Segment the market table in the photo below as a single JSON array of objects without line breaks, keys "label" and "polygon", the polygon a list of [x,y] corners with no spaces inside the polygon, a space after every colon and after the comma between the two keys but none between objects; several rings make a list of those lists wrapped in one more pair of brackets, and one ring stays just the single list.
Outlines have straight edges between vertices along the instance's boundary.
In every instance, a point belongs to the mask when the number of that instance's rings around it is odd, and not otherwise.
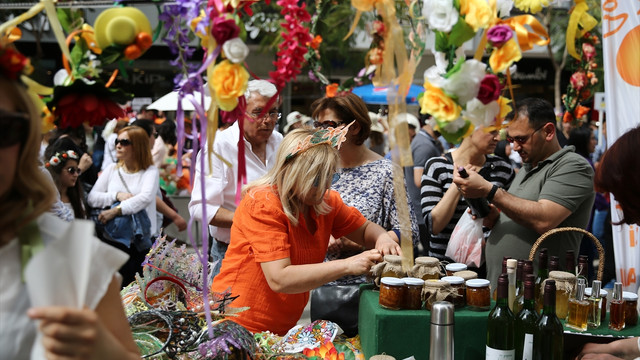
[{"label": "market table", "polygon": [[[361,290],[359,308],[359,333],[362,347],[366,360],[374,355],[385,353],[394,357],[399,360],[412,356],[417,360],[428,360],[430,343],[430,323],[431,313],[427,310],[390,310],[380,307],[378,303],[379,292],[374,290],[371,285],[362,285]],[[455,310],[454,319],[454,343],[455,359],[484,359],[486,342],[487,320],[489,311],[479,312],[463,308]],[[640,335],[640,326],[635,327],[616,332],[610,330],[604,325],[597,329],[589,329],[587,333],[578,333],[565,329],[565,355],[567,356],[578,350],[585,342],[608,342],[618,338]],[[609,323],[607,318],[604,324]]]}]

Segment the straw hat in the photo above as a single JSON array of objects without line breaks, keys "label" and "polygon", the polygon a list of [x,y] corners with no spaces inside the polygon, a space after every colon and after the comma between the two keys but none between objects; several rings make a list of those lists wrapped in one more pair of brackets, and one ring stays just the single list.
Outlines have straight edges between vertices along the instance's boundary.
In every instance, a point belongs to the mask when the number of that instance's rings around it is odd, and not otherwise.
[{"label": "straw hat", "polygon": [[108,9],[102,12],[96,19],[94,26],[95,38],[100,48],[104,49],[112,45],[116,45],[125,46],[134,43],[136,35],[142,32],[152,35],[152,29],[149,21],[143,12],[136,8],[132,7],[118,7]]}]

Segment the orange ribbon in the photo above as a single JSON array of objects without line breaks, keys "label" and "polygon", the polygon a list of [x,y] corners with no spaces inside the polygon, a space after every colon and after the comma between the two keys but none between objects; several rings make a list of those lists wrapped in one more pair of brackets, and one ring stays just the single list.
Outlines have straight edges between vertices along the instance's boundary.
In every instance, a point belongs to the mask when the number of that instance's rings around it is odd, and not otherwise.
[{"label": "orange ribbon", "polygon": [[[572,11],[567,28],[566,37],[566,45],[567,51],[570,55],[580,61],[581,57],[576,50],[575,45],[577,34],[581,37],[587,32],[593,29],[598,23],[596,19],[587,12],[589,9],[588,5],[582,0],[575,0],[576,5]],[[580,25],[581,29],[578,29]]]}]

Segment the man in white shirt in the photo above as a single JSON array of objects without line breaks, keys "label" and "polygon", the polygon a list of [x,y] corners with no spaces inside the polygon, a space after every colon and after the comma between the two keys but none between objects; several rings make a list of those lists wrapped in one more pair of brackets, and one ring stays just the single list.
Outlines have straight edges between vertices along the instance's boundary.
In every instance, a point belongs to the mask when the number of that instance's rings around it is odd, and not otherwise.
[{"label": "man in white shirt", "polygon": [[[232,126],[216,135],[213,147],[214,151],[228,161],[232,166],[226,164],[215,155],[211,156],[211,170],[205,152],[204,167],[204,177],[205,199],[202,199],[201,166],[201,159],[202,153],[198,153],[194,182],[189,209],[190,215],[201,222],[203,218],[203,201],[206,209],[206,222],[209,226],[209,231],[214,240],[210,252],[213,262],[218,261],[213,270],[214,276],[219,272],[221,263],[229,243],[230,237],[230,231],[236,206],[236,193],[238,181],[238,140],[241,136],[237,120]],[[273,84],[265,80],[252,80],[248,84],[245,96],[247,102],[246,111],[247,116],[243,124],[243,138],[245,157],[247,182],[255,180],[265,174],[274,164],[276,151],[282,139],[282,135],[274,130],[281,115],[277,109],[279,102],[275,101],[266,109],[270,99],[276,94],[277,90]]]}]

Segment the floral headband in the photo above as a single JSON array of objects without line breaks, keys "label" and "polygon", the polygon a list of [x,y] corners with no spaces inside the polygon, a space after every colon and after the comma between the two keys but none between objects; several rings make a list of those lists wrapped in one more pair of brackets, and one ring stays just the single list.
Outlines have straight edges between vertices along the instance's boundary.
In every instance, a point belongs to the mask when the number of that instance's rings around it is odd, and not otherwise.
[{"label": "floral headband", "polygon": [[76,160],[80,159],[79,158],[78,154],[74,151],[73,150],[69,150],[62,153],[57,153],[50,158],[49,160],[45,165],[45,167],[56,166],[60,164],[65,160],[71,159]]},{"label": "floral headband", "polygon": [[12,46],[4,46],[0,44],[0,71],[3,75],[12,80],[18,79],[21,74],[30,74],[33,70],[29,59],[18,51]]},{"label": "floral headband", "polygon": [[328,144],[337,149],[339,149],[342,143],[346,140],[346,136],[349,128],[355,121],[355,120],[347,125],[342,125],[335,128],[331,127],[324,129],[320,129],[305,138],[303,141],[299,142],[294,151],[286,156],[286,160],[289,160],[299,154],[314,146],[322,144]]}]

